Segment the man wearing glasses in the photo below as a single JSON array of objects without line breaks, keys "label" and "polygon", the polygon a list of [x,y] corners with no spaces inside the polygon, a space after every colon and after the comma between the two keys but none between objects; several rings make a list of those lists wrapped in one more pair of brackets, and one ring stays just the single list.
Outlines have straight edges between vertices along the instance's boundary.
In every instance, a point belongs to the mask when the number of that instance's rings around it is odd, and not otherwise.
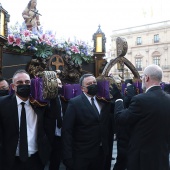
[{"label": "man wearing glasses", "polygon": [[63,120],[62,135],[61,133],[63,145],[63,162],[69,170],[104,170],[104,166],[106,157],[109,153],[109,147],[110,121],[113,111],[113,106],[111,102],[102,102],[98,100],[96,96],[97,92],[97,82],[95,77],[91,74],[85,74],[80,78],[80,82],[82,94],[70,100]]},{"label": "man wearing glasses", "polygon": [[14,73],[12,80],[12,88],[15,92],[14,95],[10,95],[0,98],[0,127],[3,131],[3,136],[2,149],[3,147],[2,156],[3,164],[1,170],[43,170],[44,166],[47,161],[49,157],[50,147],[50,141],[52,141],[52,134],[54,133],[55,121],[52,116],[52,113],[50,113],[50,109],[48,106],[44,107],[36,107],[31,105],[29,101],[30,91],[30,77],[28,73],[24,70],[19,70]]},{"label": "man wearing glasses", "polygon": [[146,92],[133,97],[128,108],[124,110],[123,102],[121,99],[120,93],[115,87],[112,91],[114,100],[115,98],[115,114],[116,122],[122,126],[129,125],[131,130],[127,156],[128,160],[127,167],[128,170],[169,170],[169,161],[170,127],[170,96],[163,91],[160,86],[160,82],[162,81],[163,73],[162,69],[158,66],[153,64],[148,66],[144,69],[144,74],[142,78],[142,89]]}]

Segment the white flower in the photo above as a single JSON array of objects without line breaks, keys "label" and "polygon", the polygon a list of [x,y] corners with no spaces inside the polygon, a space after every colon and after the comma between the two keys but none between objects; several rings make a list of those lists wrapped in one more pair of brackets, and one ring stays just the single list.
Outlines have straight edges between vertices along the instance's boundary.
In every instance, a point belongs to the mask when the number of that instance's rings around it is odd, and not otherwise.
[{"label": "white flower", "polygon": [[38,36],[33,34],[31,34],[30,37],[32,39],[38,40]]},{"label": "white flower", "polygon": [[31,38],[27,36],[26,38],[25,36],[25,41],[27,42],[31,41]]},{"label": "white flower", "polygon": [[22,49],[25,47],[22,45],[18,46]]}]

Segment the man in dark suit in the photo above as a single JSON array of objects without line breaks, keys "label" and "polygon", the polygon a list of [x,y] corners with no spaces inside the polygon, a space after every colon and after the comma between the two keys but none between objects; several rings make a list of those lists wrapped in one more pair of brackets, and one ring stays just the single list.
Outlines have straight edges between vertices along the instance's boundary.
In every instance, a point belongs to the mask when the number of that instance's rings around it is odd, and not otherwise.
[{"label": "man in dark suit", "polygon": [[[1,77],[0,78],[0,97],[3,96],[10,94],[9,93],[9,84],[5,78]],[[2,133],[0,128],[0,170],[2,166]]]},{"label": "man in dark suit", "polygon": [[80,78],[80,82],[81,88],[83,93],[80,95],[70,100],[63,120],[62,134],[63,150],[63,161],[67,168],[75,170],[103,170],[106,156],[109,152],[109,137],[110,129],[109,131],[110,123],[110,116],[113,111],[112,102],[103,103],[96,100],[97,89],[97,85],[96,78],[91,74],[85,74]]},{"label": "man in dark suit", "polygon": [[1,77],[0,78],[0,96],[4,96],[9,94],[9,84],[7,80],[5,78]]},{"label": "man in dark suit", "polygon": [[55,126],[55,120],[52,113],[49,107],[37,107],[30,105],[29,101],[30,89],[30,77],[25,70],[19,70],[14,73],[12,81],[12,87],[16,94],[5,96],[0,98],[0,128],[2,129],[2,133],[3,163],[2,170],[43,170],[45,164],[49,158],[50,150],[50,140],[52,143]]},{"label": "man in dark suit", "polygon": [[133,84],[133,83],[132,79],[126,79],[125,81],[126,87],[123,99],[124,100],[124,104],[125,108],[128,108],[131,100],[133,96],[134,96],[138,93],[136,93],[136,88]]},{"label": "man in dark suit", "polygon": [[164,91],[168,94],[170,94],[170,84],[165,84],[164,87]]},{"label": "man in dark suit", "polygon": [[[126,170],[127,168],[127,155],[129,140],[130,130],[129,125],[123,125],[123,126],[116,124],[117,125],[116,128],[117,146],[117,153],[116,162],[114,166],[113,170]],[[133,84],[132,79],[126,79],[125,81],[126,87],[125,92],[123,97],[124,103],[124,107],[127,108],[129,107],[130,102],[132,98],[132,97],[136,95],[136,89],[134,85]]]},{"label": "man in dark suit", "polygon": [[119,92],[116,88],[112,90],[114,99],[118,99],[115,103],[116,122],[121,125],[130,125],[131,129],[130,139],[129,143],[128,152],[128,161],[127,170],[169,170],[169,151],[168,147],[170,139],[170,96],[163,91],[160,86],[160,83],[162,79],[163,74],[162,70],[159,66],[155,65],[148,65],[144,70],[144,74],[142,78],[142,87],[145,93],[134,96],[131,101],[128,109],[124,109],[123,102],[120,98]]},{"label": "man in dark suit", "polygon": [[52,151],[50,157],[50,159],[49,170],[58,170],[60,169],[61,159],[62,150],[61,135],[62,122],[63,116],[65,112],[67,106],[67,102],[64,102],[61,98],[62,83],[60,79],[58,78],[57,77],[58,89],[58,95],[54,101],[55,102],[56,110],[56,122],[55,135],[54,140],[52,144]]}]

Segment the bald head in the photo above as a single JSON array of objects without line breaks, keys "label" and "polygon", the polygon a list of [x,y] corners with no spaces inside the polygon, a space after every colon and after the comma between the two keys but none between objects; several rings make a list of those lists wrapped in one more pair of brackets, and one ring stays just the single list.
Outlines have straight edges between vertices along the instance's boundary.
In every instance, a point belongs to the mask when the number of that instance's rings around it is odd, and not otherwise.
[{"label": "bald head", "polygon": [[162,80],[163,72],[161,68],[157,65],[152,64],[152,65],[147,66],[144,70],[144,74],[148,75],[150,78],[151,79],[159,82],[159,84]]},{"label": "bald head", "polygon": [[162,69],[157,65],[152,64],[152,65],[147,66],[144,70],[142,81],[142,86],[143,90],[145,90],[152,86],[159,86],[162,80],[163,74],[163,73]]}]

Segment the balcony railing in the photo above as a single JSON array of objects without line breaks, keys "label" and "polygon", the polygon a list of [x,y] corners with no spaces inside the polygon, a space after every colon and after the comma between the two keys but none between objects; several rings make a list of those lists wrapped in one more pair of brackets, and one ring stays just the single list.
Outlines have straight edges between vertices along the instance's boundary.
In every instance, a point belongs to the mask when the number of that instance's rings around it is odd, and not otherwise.
[{"label": "balcony railing", "polygon": [[142,40],[141,42],[137,41],[136,40],[136,45],[142,45]]},{"label": "balcony railing", "polygon": [[160,40],[160,38],[156,39],[152,39],[153,43],[160,43],[161,38]]}]

